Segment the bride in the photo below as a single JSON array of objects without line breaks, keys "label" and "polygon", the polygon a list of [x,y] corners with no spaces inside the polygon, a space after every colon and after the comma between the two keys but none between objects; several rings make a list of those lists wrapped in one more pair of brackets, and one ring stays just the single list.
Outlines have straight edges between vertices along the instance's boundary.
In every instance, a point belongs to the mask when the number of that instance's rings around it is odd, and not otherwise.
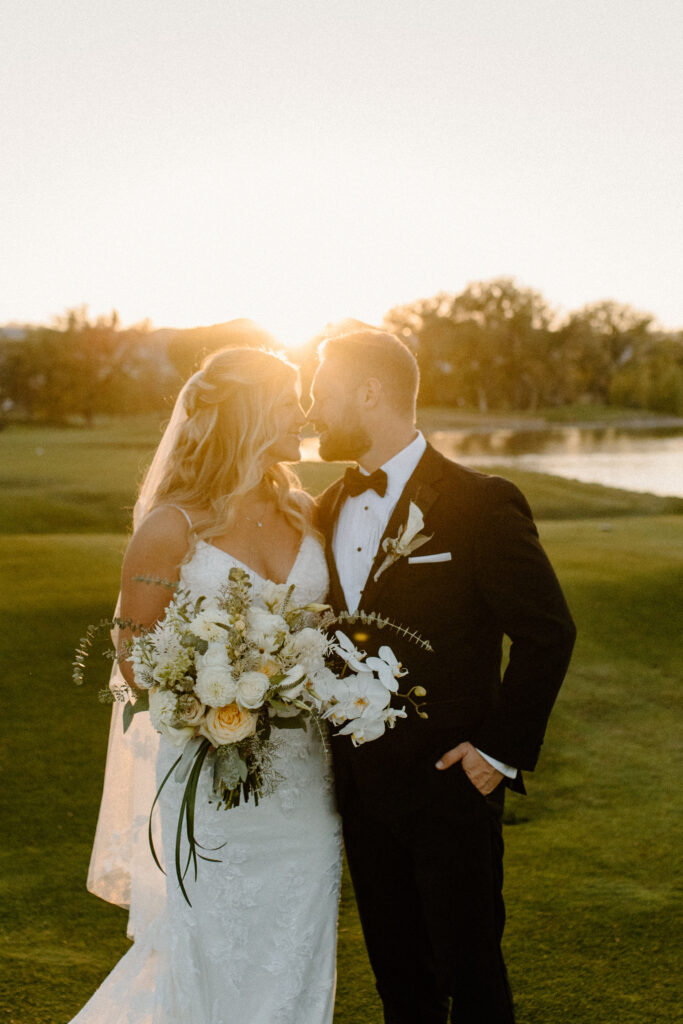
[{"label": "bride", "polygon": [[[138,714],[124,737],[119,704],[114,706],[104,790],[88,883],[92,892],[130,909],[129,932],[136,941],[72,1023],[77,1024],[330,1024],[333,1015],[337,916],[341,847],[327,759],[316,730],[281,729],[274,762],[281,779],[273,795],[226,811],[209,804],[211,769],[205,765],[197,795],[195,828],[198,842],[217,851],[218,863],[201,861],[197,879],[185,878],[191,906],[185,901],[172,868],[165,879],[153,863],[147,840],[147,819],[156,789],[179,754],[176,748],[152,731],[147,714]],[[313,504],[284,463],[299,459],[299,432],[305,417],[298,400],[296,369],[275,355],[251,349],[224,349],[212,355],[182,389],[170,422],[142,488],[135,514],[136,528],[124,558],[119,617],[148,626],[162,616],[172,591],[140,581],[139,576],[178,581],[195,596],[216,596],[234,565],[247,570],[256,593],[269,581],[294,585],[297,603],[322,600],[328,585],[325,557],[313,525]],[[184,785],[171,777],[160,795],[160,823],[154,823],[167,864],[172,865],[179,805]],[[129,685],[134,685],[130,663],[123,658],[118,666]],[[116,640],[120,651],[128,636],[122,631]]]}]

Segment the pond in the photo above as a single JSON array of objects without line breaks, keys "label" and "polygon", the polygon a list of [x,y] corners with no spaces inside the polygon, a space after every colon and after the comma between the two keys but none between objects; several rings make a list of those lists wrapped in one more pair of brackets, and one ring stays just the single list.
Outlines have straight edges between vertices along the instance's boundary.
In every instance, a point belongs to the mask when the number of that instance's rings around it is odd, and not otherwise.
[{"label": "pond", "polygon": [[[539,429],[452,429],[433,432],[427,435],[432,444],[446,456],[466,465],[503,467],[510,466],[628,490],[647,492],[663,496],[683,496],[683,427],[633,428],[613,426],[595,427],[565,426]],[[306,439],[303,450],[303,458],[317,460],[317,440]]]}]

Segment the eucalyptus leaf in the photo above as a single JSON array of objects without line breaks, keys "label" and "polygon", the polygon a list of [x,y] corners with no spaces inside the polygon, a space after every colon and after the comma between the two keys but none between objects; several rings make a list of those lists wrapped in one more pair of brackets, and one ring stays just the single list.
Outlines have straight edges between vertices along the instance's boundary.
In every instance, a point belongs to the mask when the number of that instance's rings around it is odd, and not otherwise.
[{"label": "eucalyptus leaf", "polygon": [[123,709],[122,724],[123,722],[123,732],[126,733],[132,723],[134,715],[134,706],[130,700],[126,702],[126,703]]},{"label": "eucalyptus leaf", "polygon": [[136,699],[133,708],[133,714],[137,714],[144,711],[149,711],[149,691],[145,689],[140,691],[136,695]]}]

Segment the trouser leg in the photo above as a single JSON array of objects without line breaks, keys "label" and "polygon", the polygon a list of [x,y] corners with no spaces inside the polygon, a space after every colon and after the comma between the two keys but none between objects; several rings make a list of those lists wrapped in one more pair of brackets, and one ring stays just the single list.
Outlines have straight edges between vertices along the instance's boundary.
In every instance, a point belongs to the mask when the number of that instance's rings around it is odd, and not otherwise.
[{"label": "trouser leg", "polygon": [[512,1001],[500,947],[504,921],[502,893],[502,838],[499,808],[476,793],[460,768],[448,779],[441,777],[427,806],[399,822],[380,821],[372,810],[357,805],[345,817],[345,841],[363,929],[387,1024],[446,1024],[450,996],[453,1000],[452,1021],[461,1024],[514,1024]]},{"label": "trouser leg", "polygon": [[413,865],[410,853],[386,826],[360,807],[344,816],[345,846],[365,940],[378,991],[383,1005],[385,1024],[447,1024],[449,997],[438,989],[434,963],[434,957],[413,878]]},{"label": "trouser leg", "polygon": [[472,784],[464,778],[463,799],[456,807],[446,802],[430,812],[429,822],[418,826],[410,836],[415,868],[415,882],[435,958],[435,965],[439,987],[452,996],[452,1021],[456,1024],[513,1024],[514,1018],[510,989],[500,946],[505,916],[502,895],[502,835],[499,811],[475,792],[464,790]]}]

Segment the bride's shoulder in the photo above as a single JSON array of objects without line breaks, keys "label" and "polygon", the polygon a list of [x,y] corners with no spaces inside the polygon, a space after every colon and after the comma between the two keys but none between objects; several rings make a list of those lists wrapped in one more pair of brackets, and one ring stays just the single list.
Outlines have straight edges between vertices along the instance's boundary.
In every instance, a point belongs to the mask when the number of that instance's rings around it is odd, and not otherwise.
[{"label": "bride's shoulder", "polygon": [[135,530],[129,544],[127,554],[135,556],[137,552],[145,552],[148,556],[156,552],[163,552],[164,560],[180,562],[188,548],[192,524],[192,520],[188,513],[176,506],[164,505],[153,509],[142,521]]}]

